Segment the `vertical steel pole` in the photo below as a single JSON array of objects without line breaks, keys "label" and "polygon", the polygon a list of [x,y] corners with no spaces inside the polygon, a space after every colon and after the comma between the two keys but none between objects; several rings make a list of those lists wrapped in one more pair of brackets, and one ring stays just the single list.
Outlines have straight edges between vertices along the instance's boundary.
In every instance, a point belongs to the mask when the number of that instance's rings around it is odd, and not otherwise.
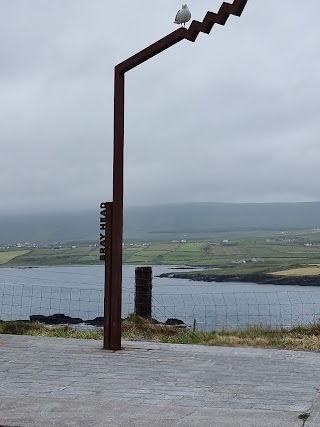
[{"label": "vertical steel pole", "polygon": [[110,319],[111,323],[110,328],[110,336],[107,345],[107,349],[114,350],[121,350],[121,314],[122,292],[122,253],[123,231],[123,183],[124,161],[124,73],[115,66],[114,107],[114,149],[113,172],[113,196],[111,230],[112,228],[111,239],[111,279],[110,292],[111,296],[110,307],[111,314]]}]

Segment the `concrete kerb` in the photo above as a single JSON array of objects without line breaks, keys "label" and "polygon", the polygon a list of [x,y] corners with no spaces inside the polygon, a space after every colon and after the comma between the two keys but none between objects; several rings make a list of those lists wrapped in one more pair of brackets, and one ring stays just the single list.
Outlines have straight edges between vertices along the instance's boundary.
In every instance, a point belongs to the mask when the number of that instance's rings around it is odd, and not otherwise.
[{"label": "concrete kerb", "polygon": [[175,406],[159,406],[143,404],[131,404],[119,402],[104,402],[83,398],[74,400],[41,398],[19,397],[15,399],[3,397],[0,404],[1,424],[8,426],[27,427],[43,426],[50,427],[104,427],[109,425],[115,427],[202,427],[303,427],[296,412],[244,410],[233,410],[213,408],[183,408]]},{"label": "concrete kerb", "polygon": [[[304,425],[304,427],[320,427],[320,391],[319,389],[317,395],[309,412],[310,412],[310,416],[306,421]],[[320,359],[320,354],[319,357]]]}]

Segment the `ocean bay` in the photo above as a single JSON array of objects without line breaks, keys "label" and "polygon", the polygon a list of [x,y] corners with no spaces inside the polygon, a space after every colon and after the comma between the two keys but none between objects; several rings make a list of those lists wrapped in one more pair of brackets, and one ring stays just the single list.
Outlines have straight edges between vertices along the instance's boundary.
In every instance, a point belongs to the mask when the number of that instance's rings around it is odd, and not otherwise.
[{"label": "ocean bay", "polygon": [[[199,282],[174,278],[158,278],[159,274],[176,271],[174,266],[153,266],[153,317],[162,322],[169,318],[179,318],[190,326],[195,320],[198,329],[236,329],[255,324],[262,324],[266,326],[288,326],[311,323],[320,319],[320,289],[315,287],[229,282]],[[8,268],[4,267],[0,269],[0,320],[28,320],[30,315],[38,314],[49,315],[59,313],[87,320],[103,315],[104,285],[104,266],[35,267],[31,268]],[[122,318],[134,311],[134,265],[123,265],[123,293]]]}]

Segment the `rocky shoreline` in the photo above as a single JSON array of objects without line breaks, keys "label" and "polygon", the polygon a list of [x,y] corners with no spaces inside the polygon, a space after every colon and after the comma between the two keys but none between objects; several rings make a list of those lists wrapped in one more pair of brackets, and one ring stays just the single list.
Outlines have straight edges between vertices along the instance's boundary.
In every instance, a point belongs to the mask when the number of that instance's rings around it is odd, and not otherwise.
[{"label": "rocky shoreline", "polygon": [[157,277],[166,278],[188,279],[192,281],[211,282],[244,282],[260,284],[286,285],[303,286],[320,286],[320,276],[309,276],[295,277],[277,276],[273,276],[266,274],[258,274],[236,275],[221,275],[207,274],[198,272],[192,273],[183,273],[179,272],[171,273],[162,273]]},{"label": "rocky shoreline", "polygon": [[[104,317],[97,317],[93,319],[89,320],[84,320],[80,318],[74,318],[69,316],[62,313],[57,313],[57,314],[45,316],[46,315],[30,315],[30,322],[38,322],[47,325],[78,325],[82,324],[87,326],[102,327],[104,326]],[[160,322],[155,319],[152,319],[152,323],[164,326],[173,326],[182,327],[182,328],[187,326],[182,320],[174,318],[168,318],[164,323]],[[130,316],[126,319],[121,320],[130,320]],[[27,320],[23,320],[24,323]]]}]

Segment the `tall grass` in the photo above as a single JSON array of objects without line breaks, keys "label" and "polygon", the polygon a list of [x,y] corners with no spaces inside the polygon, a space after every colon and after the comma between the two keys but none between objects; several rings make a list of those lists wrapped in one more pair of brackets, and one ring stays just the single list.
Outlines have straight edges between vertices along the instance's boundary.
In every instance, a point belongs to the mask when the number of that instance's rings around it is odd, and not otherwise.
[{"label": "tall grass", "polygon": [[[194,344],[212,346],[247,347],[269,348],[299,350],[308,351],[320,351],[320,322],[307,326],[300,326],[289,329],[281,328],[272,329],[260,326],[254,326],[241,331],[214,331],[208,332],[192,331],[175,327],[169,327],[151,322],[137,317],[132,316],[122,322],[122,335],[123,339],[132,340],[151,340],[164,343],[187,344]],[[91,339],[101,340],[103,337],[103,330],[80,330],[70,326],[52,327],[38,323],[24,322],[20,321],[12,322],[8,322],[0,321],[0,334],[12,334],[55,337]]]}]

